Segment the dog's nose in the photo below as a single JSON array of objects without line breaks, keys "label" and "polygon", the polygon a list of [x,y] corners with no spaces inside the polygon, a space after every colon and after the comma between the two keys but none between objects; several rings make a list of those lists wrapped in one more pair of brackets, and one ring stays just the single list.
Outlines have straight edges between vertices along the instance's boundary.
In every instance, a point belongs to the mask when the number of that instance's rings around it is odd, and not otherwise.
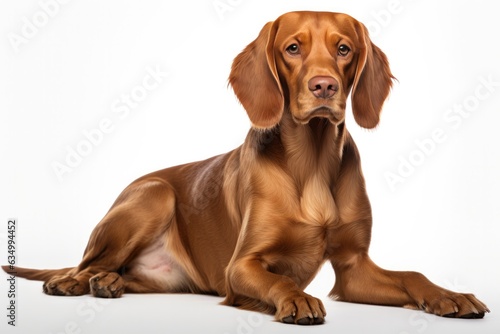
[{"label": "dog's nose", "polygon": [[309,89],[316,98],[321,98],[325,99],[333,97],[338,90],[339,86],[338,82],[335,78],[328,76],[315,76],[309,80],[308,85]]}]

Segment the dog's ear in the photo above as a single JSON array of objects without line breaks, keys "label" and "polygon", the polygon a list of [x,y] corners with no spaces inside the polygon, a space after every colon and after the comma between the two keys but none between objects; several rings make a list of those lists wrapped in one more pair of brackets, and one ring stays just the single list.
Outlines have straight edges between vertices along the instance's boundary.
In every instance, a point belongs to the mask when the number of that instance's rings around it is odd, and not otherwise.
[{"label": "dog's ear", "polygon": [[256,40],[251,43],[234,59],[229,79],[229,81],[237,97],[245,109],[252,123],[253,127],[257,128],[266,129],[271,128],[278,124],[281,119],[283,113],[284,103],[283,93],[279,82],[274,55],[274,40],[277,30],[272,21],[264,26]]},{"label": "dog's ear", "polygon": [[379,122],[382,107],[391,89],[393,76],[391,73],[386,55],[375,45],[371,41],[366,27],[360,23],[358,27],[358,34],[362,48],[359,55],[351,94],[353,114],[356,121],[360,126],[369,129],[376,127]]}]

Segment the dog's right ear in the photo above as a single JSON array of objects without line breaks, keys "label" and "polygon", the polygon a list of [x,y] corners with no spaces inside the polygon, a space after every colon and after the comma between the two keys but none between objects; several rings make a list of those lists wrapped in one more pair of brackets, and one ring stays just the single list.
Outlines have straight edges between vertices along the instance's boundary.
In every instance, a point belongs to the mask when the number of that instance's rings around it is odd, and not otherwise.
[{"label": "dog's right ear", "polygon": [[283,113],[284,103],[283,93],[279,81],[274,54],[274,41],[277,29],[272,21],[264,26],[256,40],[251,43],[234,59],[229,79],[229,81],[237,97],[245,109],[252,123],[253,127],[263,129],[271,128],[278,124],[281,119]]}]

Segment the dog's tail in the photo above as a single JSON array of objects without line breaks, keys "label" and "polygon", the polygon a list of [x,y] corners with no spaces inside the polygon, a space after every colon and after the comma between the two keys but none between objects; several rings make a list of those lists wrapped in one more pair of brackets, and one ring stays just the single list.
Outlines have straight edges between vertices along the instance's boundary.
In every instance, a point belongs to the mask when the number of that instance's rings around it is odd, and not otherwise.
[{"label": "dog's tail", "polygon": [[67,274],[71,270],[75,268],[51,269],[33,269],[25,268],[14,266],[2,266],[2,269],[8,274],[13,276],[25,278],[31,280],[46,281],[54,276]]}]

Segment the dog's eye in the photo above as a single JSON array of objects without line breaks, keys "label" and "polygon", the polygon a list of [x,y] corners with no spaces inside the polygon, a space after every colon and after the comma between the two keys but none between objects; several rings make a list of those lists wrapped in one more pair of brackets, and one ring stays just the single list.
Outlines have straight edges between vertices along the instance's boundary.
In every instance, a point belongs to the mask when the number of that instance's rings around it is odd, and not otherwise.
[{"label": "dog's eye", "polygon": [[299,44],[294,43],[287,47],[286,50],[289,54],[293,55],[297,55],[300,54],[300,49],[298,45]]},{"label": "dog's eye", "polygon": [[347,46],[343,44],[339,46],[338,51],[338,55],[343,56],[347,56],[350,51],[350,48]]}]

